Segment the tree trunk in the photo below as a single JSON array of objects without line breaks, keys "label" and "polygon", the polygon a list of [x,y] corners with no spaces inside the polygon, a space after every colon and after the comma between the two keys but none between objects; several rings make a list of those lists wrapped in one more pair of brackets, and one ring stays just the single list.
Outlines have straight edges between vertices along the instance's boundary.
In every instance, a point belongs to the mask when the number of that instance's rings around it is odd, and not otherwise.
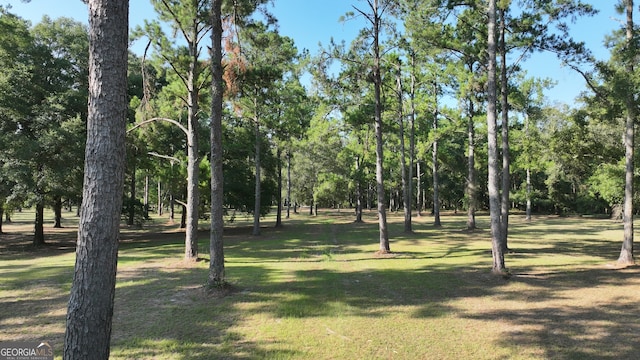
[{"label": "tree trunk", "polygon": [[[410,118],[410,147],[409,151],[408,182],[408,191],[407,189],[409,200],[409,210],[411,213],[412,207],[412,202],[411,198],[413,195],[413,177],[414,173],[415,153],[415,117],[416,112],[415,107],[415,53],[411,50],[411,63],[412,69],[411,73],[410,104],[411,109]],[[418,212],[419,215],[419,209]]]},{"label": "tree trunk", "polygon": [[474,120],[475,112],[473,103],[473,99],[469,98],[468,131],[468,166],[467,189],[467,198],[468,202],[467,217],[467,229],[472,230],[476,229],[475,213],[476,211],[476,190],[477,186],[476,182],[475,159],[475,127]]},{"label": "tree trunk", "polygon": [[357,156],[355,164],[357,176],[356,181],[356,201],[355,212],[356,218],[355,223],[362,223],[363,221],[362,217],[363,207],[362,196],[363,198],[362,190],[362,186],[360,172],[361,171],[360,166],[360,158]]},{"label": "tree trunk", "polygon": [[404,215],[404,233],[412,233],[411,202],[411,195],[409,189],[410,178],[407,171],[406,159],[405,155],[404,126],[403,95],[401,74],[401,61],[398,60],[396,79],[396,90],[398,98],[398,119],[399,129],[401,170],[402,192]]},{"label": "tree trunk", "polygon": [[157,188],[157,213],[160,217],[162,214],[162,198],[161,187],[161,183],[162,182],[158,181]]},{"label": "tree trunk", "polygon": [[[525,150],[527,153],[526,183],[526,214],[525,221],[531,221],[532,210],[531,207],[532,206],[531,199],[532,186],[531,185],[531,157],[530,150],[528,147]],[[529,139],[530,133],[530,127],[529,118],[525,113],[525,136],[527,140],[527,144],[531,143]]]},{"label": "tree trunk", "polygon": [[385,207],[384,180],[384,174],[383,161],[384,157],[383,150],[382,109],[381,92],[382,82],[380,70],[380,49],[379,42],[381,17],[378,11],[378,0],[373,0],[372,4],[373,16],[373,34],[374,38],[373,47],[374,55],[373,74],[375,107],[375,124],[376,146],[376,177],[377,199],[377,208],[379,228],[379,253],[390,253],[390,248]]},{"label": "tree trunk", "polygon": [[90,41],[89,82],[89,98],[83,199],[78,231],[75,269],[67,315],[63,358],[67,360],[92,359],[109,359],[116,274],[120,219],[124,186],[125,148],[125,133],[128,108],[127,93],[128,27],[128,0],[89,0],[89,37]]},{"label": "tree trunk", "polygon": [[224,250],[223,241],[224,219],[223,166],[222,125],[223,74],[222,61],[222,20],[221,10],[222,0],[213,0],[212,4],[211,21],[212,26],[211,39],[212,93],[211,118],[210,140],[211,144],[211,217],[210,240],[210,261],[208,279],[208,286],[213,287],[221,287],[225,281]]},{"label": "tree trunk", "polygon": [[4,201],[0,199],[0,234],[3,234],[3,230],[2,227],[3,223],[4,207]]},{"label": "tree trunk", "polygon": [[[633,198],[634,156],[634,134],[635,112],[635,90],[632,86],[632,80],[628,79],[628,88],[626,92],[626,115],[624,140],[625,150],[625,192],[623,218],[624,238],[620,254],[618,259],[618,263],[624,265],[634,264],[633,245],[634,236],[633,223]],[[626,28],[627,51],[631,52],[626,58],[627,64],[625,69],[627,74],[633,74],[634,70],[633,61],[635,61],[635,49],[633,14],[633,0],[626,0],[626,13],[627,17]]]},{"label": "tree trunk", "polygon": [[417,177],[416,186],[417,208],[417,216],[421,218],[423,206],[422,196],[421,181],[421,175],[420,160],[416,161],[416,171]]},{"label": "tree trunk", "polygon": [[199,107],[198,100],[199,94],[197,80],[198,82],[198,72],[197,68],[199,65],[198,54],[199,50],[196,43],[197,34],[192,34],[189,43],[189,51],[190,59],[187,83],[188,97],[188,113],[187,152],[188,159],[187,170],[186,228],[185,235],[185,255],[184,260],[190,262],[197,261],[198,255],[199,195],[199,166],[200,160],[198,146],[198,134],[199,128],[198,117]]},{"label": "tree trunk", "polygon": [[53,208],[54,212],[54,228],[62,228],[62,223],[61,225],[62,217],[62,212],[63,206],[61,197],[57,196],[54,202]]},{"label": "tree trunk", "polygon": [[287,154],[287,207],[286,218],[288,219],[290,218],[291,198],[291,188],[292,184],[291,179],[291,153],[288,149]]},{"label": "tree trunk", "polygon": [[149,219],[149,177],[147,174],[145,177],[144,197],[144,215],[145,219]]},{"label": "tree trunk", "polygon": [[436,96],[435,94],[436,100],[434,106],[435,107],[434,114],[433,123],[434,139],[432,149],[432,164],[433,186],[433,205],[434,227],[441,227],[440,212],[439,185],[438,162],[438,115],[437,86],[435,86]]},{"label": "tree trunk", "polygon": [[282,163],[281,159],[282,153],[280,148],[278,146],[277,153],[277,173],[278,171],[277,178],[278,176],[277,183],[278,181],[277,190],[277,205],[276,222],[275,227],[277,228],[282,227],[282,184],[283,180],[282,175]]},{"label": "tree trunk", "polygon": [[187,211],[188,213],[187,206],[183,204],[180,206],[182,207],[181,216],[180,228],[186,228],[187,226]]},{"label": "tree trunk", "polygon": [[41,246],[45,244],[44,235],[44,201],[41,195],[40,195],[37,203],[36,204],[35,225],[33,245],[36,246]]},{"label": "tree trunk", "polygon": [[506,51],[505,34],[506,30],[505,19],[505,9],[500,9],[500,29],[501,81],[502,135],[502,181],[501,204],[501,239],[503,251],[508,251],[508,229],[510,202],[510,164],[509,141],[509,123],[508,114],[509,110],[508,95]]},{"label": "tree trunk", "polygon": [[502,243],[500,220],[501,204],[499,190],[499,170],[498,166],[496,106],[496,35],[495,31],[496,21],[496,0],[489,0],[488,15],[488,60],[487,73],[488,77],[487,82],[487,99],[488,103],[487,107],[488,143],[488,184],[490,215],[492,247],[493,264],[492,268],[492,272],[498,274],[503,274],[506,270],[504,260],[504,254]]},{"label": "tree trunk", "polygon": [[260,236],[260,218],[261,196],[261,174],[260,141],[260,127],[259,118],[257,112],[257,93],[254,100],[254,107],[256,112],[254,120],[255,144],[255,155],[254,159],[255,163],[255,180],[254,213],[253,230],[252,234],[255,236]]},{"label": "tree trunk", "polygon": [[136,171],[135,162],[134,158],[131,163],[134,163],[131,173],[130,184],[129,183],[130,189],[130,194],[128,210],[128,214],[127,225],[131,226],[134,225],[135,219],[135,211],[136,189],[136,177],[135,175]]}]

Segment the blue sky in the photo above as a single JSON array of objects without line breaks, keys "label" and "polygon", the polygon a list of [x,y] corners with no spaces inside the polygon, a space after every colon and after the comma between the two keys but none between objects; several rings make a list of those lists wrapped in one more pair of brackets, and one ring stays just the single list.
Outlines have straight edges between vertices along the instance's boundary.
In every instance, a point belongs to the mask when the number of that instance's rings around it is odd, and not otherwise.
[{"label": "blue sky", "polygon": [[[351,41],[364,25],[361,19],[342,23],[338,21],[341,16],[353,9],[352,5],[365,5],[362,1],[354,0],[275,0],[274,5],[269,8],[278,19],[280,33],[293,38],[298,49],[307,48],[314,54],[318,48],[318,43],[327,44],[332,37],[338,41],[342,40]],[[536,55],[523,64],[530,76],[553,78],[558,84],[555,88],[548,91],[546,96],[552,101],[561,101],[571,105],[575,97],[586,88],[584,80],[574,71],[561,65],[555,57],[548,55]],[[594,18],[581,18],[571,27],[574,39],[585,42],[598,58],[607,59],[608,51],[602,46],[604,36],[610,34],[613,29],[621,26],[619,20],[623,17],[614,12],[614,2],[598,0],[588,1],[601,11]],[[11,4],[13,13],[36,23],[46,14],[53,18],[64,16],[72,17],[80,21],[87,22],[87,7],[81,0],[31,0],[28,4],[17,0],[0,0],[0,5]],[[130,0],[130,26],[140,24],[145,20],[156,17],[148,0]]]}]

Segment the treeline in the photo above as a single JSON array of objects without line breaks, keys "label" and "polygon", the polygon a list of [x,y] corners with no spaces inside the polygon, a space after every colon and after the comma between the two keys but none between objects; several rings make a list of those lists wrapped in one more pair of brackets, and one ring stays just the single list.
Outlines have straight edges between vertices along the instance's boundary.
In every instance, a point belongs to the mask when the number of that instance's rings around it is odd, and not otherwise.
[{"label": "treeline", "polygon": [[[355,219],[363,209],[408,211],[405,229],[410,231],[411,211],[438,214],[443,209],[468,212],[468,228],[475,228],[474,212],[489,209],[487,96],[488,30],[485,1],[458,3],[432,0],[359,2],[345,18],[363,22],[361,35],[348,44],[325,44],[314,55],[296,48],[293,39],[278,34],[277,19],[248,10],[243,15],[223,17],[224,77],[223,139],[224,204],[229,222],[239,213],[254,214],[254,235],[260,232],[260,218],[272,209],[279,209],[278,221],[299,206],[356,208]],[[611,214],[624,200],[624,147],[620,144],[625,118],[625,99],[619,95],[621,77],[612,75],[622,64],[623,30],[611,35],[612,59],[607,63],[595,63],[584,45],[570,40],[570,19],[595,13],[593,7],[577,2],[527,0],[516,7],[498,3],[496,29],[496,107],[500,160],[502,196],[508,208],[537,213]],[[129,123],[123,217],[130,225],[144,220],[149,211],[179,211],[188,236],[192,237],[200,219],[208,218],[211,200],[209,134],[211,86],[210,59],[206,35],[211,31],[208,14],[195,5],[153,2],[160,19],[131,30],[131,40],[146,45],[144,54],[129,53]],[[6,215],[22,207],[36,207],[36,244],[44,243],[42,209],[54,208],[58,226],[63,206],[78,206],[81,200],[87,108],[88,39],[86,26],[70,19],[44,19],[34,26],[2,7],[0,19],[0,64],[3,69],[0,79],[0,210]],[[548,100],[543,92],[554,85],[553,79],[530,78],[519,66],[534,51],[551,51],[586,77],[591,85],[573,107]],[[197,257],[197,246],[185,255]]]}]

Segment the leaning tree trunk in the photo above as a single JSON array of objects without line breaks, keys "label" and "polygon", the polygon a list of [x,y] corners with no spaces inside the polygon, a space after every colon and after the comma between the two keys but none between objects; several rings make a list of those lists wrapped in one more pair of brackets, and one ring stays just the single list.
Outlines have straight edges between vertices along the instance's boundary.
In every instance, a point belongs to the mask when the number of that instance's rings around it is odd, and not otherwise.
[{"label": "leaning tree trunk", "polygon": [[222,0],[213,0],[211,15],[212,24],[211,39],[212,94],[210,139],[211,143],[211,217],[210,240],[210,260],[208,279],[208,285],[219,287],[223,285],[225,281],[223,234],[224,225],[223,216],[224,212],[223,173],[222,121],[223,74],[222,61],[222,19],[221,10]]},{"label": "leaning tree trunk", "polygon": [[89,98],[82,209],[79,222],[75,269],[67,315],[63,358],[67,360],[92,359],[100,360],[109,358],[116,276],[120,218],[124,185],[125,153],[125,131],[128,108],[127,97],[128,23],[129,0],[89,0]]},{"label": "leaning tree trunk", "polygon": [[492,272],[500,275],[506,271],[504,260],[504,253],[501,238],[500,216],[501,208],[499,189],[499,175],[497,142],[496,99],[496,38],[495,34],[496,18],[496,0],[489,0],[488,15],[488,60],[487,73],[488,77],[487,82],[487,112],[488,166],[488,184],[490,215],[492,248],[493,263]]},{"label": "leaning tree trunk", "polygon": [[[634,163],[634,135],[635,113],[635,94],[636,92],[632,86],[632,80],[629,80],[629,87],[626,92],[626,97],[625,102],[627,114],[625,125],[624,143],[625,147],[625,190],[623,220],[624,236],[623,242],[620,254],[618,259],[618,263],[623,265],[634,264],[633,247],[634,234],[633,231],[633,199]],[[635,46],[633,16],[633,0],[626,0],[626,10],[627,18],[626,31],[627,51],[633,52],[627,56],[627,64],[625,69],[627,74],[633,74],[634,70],[632,59],[635,61]]]}]

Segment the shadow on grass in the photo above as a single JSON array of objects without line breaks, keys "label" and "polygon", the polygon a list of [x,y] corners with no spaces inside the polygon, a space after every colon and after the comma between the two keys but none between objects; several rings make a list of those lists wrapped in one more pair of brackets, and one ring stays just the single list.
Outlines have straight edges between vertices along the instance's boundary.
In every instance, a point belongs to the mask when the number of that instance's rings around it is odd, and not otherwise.
[{"label": "shadow on grass", "polygon": [[[433,229],[430,224],[418,223],[414,234],[401,234],[401,224],[392,224],[393,241],[403,242],[414,247],[386,258],[373,256],[377,240],[377,223],[335,223],[343,215],[311,223],[301,220],[291,221],[282,229],[265,228],[262,237],[252,237],[250,228],[236,227],[225,231],[228,271],[238,290],[225,298],[211,297],[201,287],[206,279],[206,266],[201,263],[188,266],[180,263],[184,236],[180,232],[131,234],[121,245],[112,345],[112,358],[149,358],[170,356],[176,359],[208,359],[213,358],[246,359],[304,357],[304,349],[292,349],[286,340],[251,336],[241,329],[248,326],[252,316],[271,319],[301,319],[354,316],[370,319],[390,317],[398,307],[410,307],[410,317],[418,319],[462,318],[508,328],[496,345],[503,347],[544,348],[544,358],[631,358],[640,351],[636,293],[606,300],[577,303],[566,302],[569,293],[579,294],[603,286],[624,286],[640,277],[637,268],[616,271],[596,269],[558,271],[557,266],[550,270],[533,264],[516,269],[514,278],[507,281],[489,274],[489,266],[476,260],[490,257],[488,250],[471,246],[469,242],[486,237],[487,232],[463,233],[456,224],[446,223],[443,228]],[[35,331],[41,323],[64,323],[64,313],[51,310],[51,303],[66,309],[66,292],[73,264],[62,266],[42,266],[35,262],[18,275],[1,275],[9,291],[36,282],[54,291],[29,298],[2,299],[1,324],[16,327],[16,332]],[[578,241],[564,238],[576,232],[562,226],[564,219],[539,221],[532,226],[520,223],[513,224],[512,236],[526,240],[514,256],[542,258],[559,254],[600,256],[605,259],[615,243],[596,240],[603,224],[590,222],[579,228],[580,236],[589,237]],[[473,309],[463,304],[467,300],[497,304],[489,308]],[[544,247],[532,247],[538,237],[556,238]],[[0,271],[7,274],[16,269],[2,265]],[[503,303],[518,302],[519,307],[499,306]],[[50,335],[61,342],[59,328]],[[424,243],[433,244],[437,250],[425,247]],[[336,260],[336,255],[345,255],[344,259]]]}]

